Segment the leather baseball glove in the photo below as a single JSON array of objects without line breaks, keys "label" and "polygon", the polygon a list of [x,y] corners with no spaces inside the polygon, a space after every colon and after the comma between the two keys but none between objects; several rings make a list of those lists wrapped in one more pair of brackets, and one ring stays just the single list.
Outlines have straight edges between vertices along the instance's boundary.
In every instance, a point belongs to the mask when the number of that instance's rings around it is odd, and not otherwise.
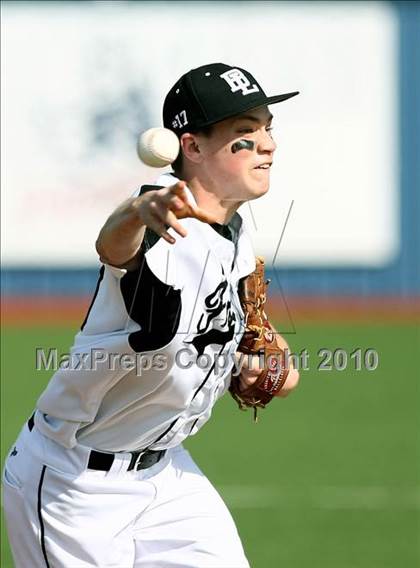
[{"label": "leather baseball glove", "polygon": [[257,414],[257,408],[264,408],[280,390],[286,381],[289,371],[285,365],[285,353],[280,342],[280,337],[269,321],[264,310],[266,299],[266,292],[269,281],[265,281],[264,270],[264,258],[256,257],[256,270],[239,282],[239,296],[245,316],[245,329],[244,334],[238,347],[238,351],[250,356],[257,355],[264,364],[264,368],[251,386],[245,387],[241,384],[240,375],[232,376],[229,391],[238,404],[241,411],[253,407],[255,421]]}]

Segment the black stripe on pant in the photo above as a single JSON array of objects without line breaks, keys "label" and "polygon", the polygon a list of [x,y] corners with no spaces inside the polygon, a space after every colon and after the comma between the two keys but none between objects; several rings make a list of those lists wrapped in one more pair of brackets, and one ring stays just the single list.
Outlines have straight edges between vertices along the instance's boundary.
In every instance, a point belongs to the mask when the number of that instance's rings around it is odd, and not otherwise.
[{"label": "black stripe on pant", "polygon": [[40,542],[43,555],[45,562],[47,568],[50,568],[46,551],[45,542],[45,531],[44,524],[42,516],[42,488],[45,476],[47,466],[44,465],[42,470],[40,479],[38,487],[38,497],[37,506],[38,516],[40,528]]}]

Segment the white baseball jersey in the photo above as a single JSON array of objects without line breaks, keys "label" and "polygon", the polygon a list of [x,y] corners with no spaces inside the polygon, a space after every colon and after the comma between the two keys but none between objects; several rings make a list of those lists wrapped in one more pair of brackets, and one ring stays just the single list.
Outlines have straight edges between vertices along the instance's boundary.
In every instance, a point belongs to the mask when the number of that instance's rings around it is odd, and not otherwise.
[{"label": "white baseball jersey", "polygon": [[[227,226],[205,224],[193,218],[181,220],[189,234],[183,239],[170,230],[177,242],[173,245],[148,230],[142,246],[142,260],[139,268],[133,272],[103,264],[94,298],[81,330],[75,337],[70,366],[57,371],[37,403],[36,424],[41,432],[69,449],[78,443],[103,451],[134,451],[148,448],[156,450],[176,446],[188,436],[197,432],[210,416],[213,405],[229,386],[234,356],[243,332],[243,315],[237,292],[238,281],[255,269],[255,260],[251,244],[237,212]],[[158,178],[157,186],[170,186],[178,181],[171,173]],[[188,198],[194,203],[192,193],[187,189]]]}]

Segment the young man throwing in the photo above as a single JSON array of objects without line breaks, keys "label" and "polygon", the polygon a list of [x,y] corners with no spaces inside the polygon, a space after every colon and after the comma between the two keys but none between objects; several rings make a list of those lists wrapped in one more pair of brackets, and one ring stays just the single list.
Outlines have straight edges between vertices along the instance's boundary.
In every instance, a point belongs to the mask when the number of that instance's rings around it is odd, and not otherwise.
[{"label": "young man throwing", "polygon": [[[182,446],[183,439],[197,432],[208,419],[214,404],[229,387],[237,349],[243,333],[243,315],[238,296],[238,282],[255,269],[254,253],[237,210],[242,203],[262,196],[269,190],[269,175],[276,146],[271,134],[271,114],[267,106],[291,98],[296,92],[268,98],[254,77],[245,70],[219,63],[206,65],[185,74],[166,95],[163,112],[164,126],[174,131],[180,139],[181,153],[174,165],[174,173],[161,176],[155,186],[144,186],[111,215],[98,236],[97,249],[103,264],[92,304],[72,348],[72,362],[55,373],[7,459],[4,474],[4,502],[11,545],[17,567],[121,567],[243,568],[249,566],[233,521],[219,495]],[[298,373],[292,369],[279,395],[284,397],[297,385]],[[245,387],[254,381],[261,370],[243,368],[240,377]]]}]

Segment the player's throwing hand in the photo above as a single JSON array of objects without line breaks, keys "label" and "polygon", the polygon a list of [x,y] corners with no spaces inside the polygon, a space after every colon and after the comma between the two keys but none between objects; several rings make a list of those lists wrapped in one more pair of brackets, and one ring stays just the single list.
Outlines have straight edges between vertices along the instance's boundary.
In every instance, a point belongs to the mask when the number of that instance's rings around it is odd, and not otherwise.
[{"label": "player's throwing hand", "polygon": [[185,190],[186,182],[178,181],[175,185],[148,191],[138,197],[128,199],[110,216],[101,230],[96,244],[96,248],[102,262],[116,266],[134,269],[138,266],[137,254],[143,241],[146,226],[171,244],[175,244],[175,238],[167,232],[170,226],[181,236],[185,238],[187,231],[177,220],[188,217],[193,217],[203,222],[210,223],[215,223],[216,219],[211,215],[189,201]]},{"label": "player's throwing hand", "polygon": [[192,217],[207,223],[215,223],[216,219],[210,214],[206,212],[189,201],[185,190],[186,182],[178,180],[177,184],[161,189],[149,191],[135,200],[133,204],[137,211],[141,224],[148,227],[171,244],[175,244],[175,238],[168,233],[167,229],[171,227],[182,237],[187,236],[187,231],[177,220],[188,217]]}]

